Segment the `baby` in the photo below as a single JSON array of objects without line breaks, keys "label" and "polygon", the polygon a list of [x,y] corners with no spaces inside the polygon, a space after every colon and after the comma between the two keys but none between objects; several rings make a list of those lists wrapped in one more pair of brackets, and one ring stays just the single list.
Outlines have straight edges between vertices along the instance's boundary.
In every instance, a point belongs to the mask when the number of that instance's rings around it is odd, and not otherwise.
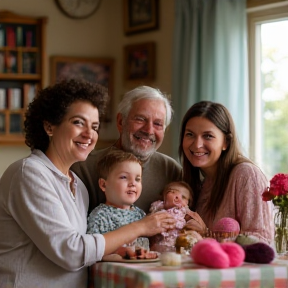
[{"label": "baby", "polygon": [[[142,187],[141,179],[142,175],[142,169],[141,162],[133,154],[119,150],[112,150],[100,160],[97,168],[100,176],[98,181],[100,189],[105,193],[106,199],[106,203],[102,203],[93,210],[88,217],[88,222],[87,233],[93,234],[95,233],[99,233],[103,234],[107,232],[112,231],[122,226],[141,219],[145,216],[145,212],[133,204],[141,195]],[[133,243],[127,243],[127,246],[140,247],[149,250],[149,238],[141,237],[136,239]]]},{"label": "baby", "polygon": [[[163,201],[156,201],[151,204],[149,213],[155,213],[162,210],[166,210],[168,213],[172,214],[177,221],[176,224],[175,229],[170,230],[154,236],[150,240],[150,246],[151,250],[162,252],[167,251],[172,251],[175,249],[175,245],[176,239],[188,221],[194,217],[193,212],[188,208],[191,203],[192,199],[192,189],[186,182],[182,181],[169,183],[163,190],[162,195]],[[193,231],[193,235],[195,235],[197,241],[203,238],[198,233]]]}]

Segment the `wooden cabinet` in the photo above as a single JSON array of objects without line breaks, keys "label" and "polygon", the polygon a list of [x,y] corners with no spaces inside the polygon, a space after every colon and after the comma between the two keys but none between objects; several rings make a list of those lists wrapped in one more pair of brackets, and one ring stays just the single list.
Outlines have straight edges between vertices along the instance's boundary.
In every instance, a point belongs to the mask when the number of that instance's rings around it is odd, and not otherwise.
[{"label": "wooden cabinet", "polygon": [[25,111],[29,103],[35,96],[37,89],[42,88],[44,79],[45,35],[46,17],[29,17],[15,14],[11,12],[0,10],[0,145],[24,144],[23,127]]}]

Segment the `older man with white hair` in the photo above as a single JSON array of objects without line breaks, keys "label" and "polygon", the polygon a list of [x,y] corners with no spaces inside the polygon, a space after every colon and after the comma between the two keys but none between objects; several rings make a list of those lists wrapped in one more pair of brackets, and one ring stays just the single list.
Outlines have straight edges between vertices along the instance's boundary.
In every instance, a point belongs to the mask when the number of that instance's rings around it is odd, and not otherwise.
[{"label": "older man with white hair", "polygon": [[173,112],[170,102],[166,95],[159,90],[148,86],[140,86],[126,93],[118,106],[117,117],[117,126],[120,136],[116,143],[110,147],[105,149],[92,151],[86,161],[75,163],[71,169],[77,174],[87,187],[90,199],[89,212],[96,206],[105,202],[105,195],[100,189],[98,185],[99,174],[97,170],[97,164],[102,156],[112,149],[119,149],[133,153],[136,156],[142,161],[143,172],[142,177],[142,184],[143,188],[141,196],[135,204],[147,213],[151,203],[159,199],[160,194],[163,189],[169,182],[181,179],[181,166],[175,160],[168,156],[157,151],[163,142],[165,131],[171,121]]}]

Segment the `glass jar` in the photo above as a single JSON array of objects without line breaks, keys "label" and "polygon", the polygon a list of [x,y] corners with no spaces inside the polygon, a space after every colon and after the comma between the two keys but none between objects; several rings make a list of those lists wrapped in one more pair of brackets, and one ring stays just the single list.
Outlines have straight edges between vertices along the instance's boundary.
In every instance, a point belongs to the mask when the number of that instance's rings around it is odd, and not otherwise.
[{"label": "glass jar", "polygon": [[288,222],[288,207],[276,207],[278,208],[276,212],[274,217],[275,231],[274,239],[275,245],[276,250],[278,254],[285,254],[287,251],[288,231],[288,226],[287,228]]}]

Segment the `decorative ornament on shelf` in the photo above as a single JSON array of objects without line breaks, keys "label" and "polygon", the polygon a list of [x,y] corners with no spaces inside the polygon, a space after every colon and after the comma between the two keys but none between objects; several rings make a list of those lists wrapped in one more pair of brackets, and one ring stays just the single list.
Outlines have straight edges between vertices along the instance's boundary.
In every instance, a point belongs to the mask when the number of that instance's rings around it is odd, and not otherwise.
[{"label": "decorative ornament on shelf", "polygon": [[262,195],[262,199],[265,201],[272,201],[275,207],[277,207],[277,211],[274,216],[275,228],[275,238],[274,236],[275,242],[276,250],[278,254],[283,254],[287,252],[288,232],[288,174],[278,173],[270,181],[270,187],[267,188]]}]

